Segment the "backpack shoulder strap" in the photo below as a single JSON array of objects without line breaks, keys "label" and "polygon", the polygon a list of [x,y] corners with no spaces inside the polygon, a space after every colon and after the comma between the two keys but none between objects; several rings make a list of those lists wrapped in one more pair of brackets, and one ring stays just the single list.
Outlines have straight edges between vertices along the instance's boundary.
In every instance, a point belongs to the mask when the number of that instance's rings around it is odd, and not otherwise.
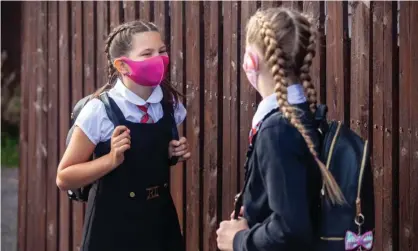
[{"label": "backpack shoulder strap", "polygon": [[103,92],[103,93],[99,95],[99,99],[103,102],[107,115],[114,125],[115,127],[119,125],[120,125],[120,120],[121,122],[124,118],[124,116],[122,113],[120,109],[116,104],[113,99],[110,98],[107,92]]},{"label": "backpack shoulder strap", "polygon": [[[164,114],[169,113],[171,124],[172,130],[171,128],[172,134],[172,139],[175,140],[179,140],[179,134],[177,126],[174,115],[174,108],[172,103],[162,101],[161,103],[163,110]],[[170,160],[170,166],[173,166],[177,164],[178,162],[179,157],[175,156],[173,156]]]}]

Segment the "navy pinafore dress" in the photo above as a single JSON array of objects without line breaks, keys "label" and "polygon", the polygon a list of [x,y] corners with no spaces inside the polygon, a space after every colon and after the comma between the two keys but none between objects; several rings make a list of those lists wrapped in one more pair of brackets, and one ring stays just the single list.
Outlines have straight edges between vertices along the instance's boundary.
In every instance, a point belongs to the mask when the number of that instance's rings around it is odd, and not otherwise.
[{"label": "navy pinafore dress", "polygon": [[[168,153],[168,146],[172,136],[173,117],[171,114],[173,109],[169,109],[169,105],[163,105],[164,117],[154,124],[144,124],[127,121],[115,102],[109,98],[112,109],[118,118],[120,125],[124,125],[130,130],[131,142],[131,148],[125,152],[125,158],[123,163],[111,172],[100,179],[93,185],[89,195],[83,234],[82,251],[184,251],[185,249],[176,211],[170,192],[169,178],[170,168]],[[110,152],[110,140],[97,144],[95,152],[97,158]]]}]

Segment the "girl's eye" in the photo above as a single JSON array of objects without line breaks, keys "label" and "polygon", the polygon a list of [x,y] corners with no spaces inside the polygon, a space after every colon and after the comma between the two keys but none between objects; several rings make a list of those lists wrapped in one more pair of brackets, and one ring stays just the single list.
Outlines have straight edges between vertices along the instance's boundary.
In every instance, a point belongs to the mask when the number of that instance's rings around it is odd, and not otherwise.
[{"label": "girl's eye", "polygon": [[146,53],[142,53],[141,56],[147,56],[145,57],[150,56],[153,55],[149,52],[144,52]]},{"label": "girl's eye", "polygon": [[167,50],[162,50],[158,53],[162,54],[166,54],[167,52]]}]

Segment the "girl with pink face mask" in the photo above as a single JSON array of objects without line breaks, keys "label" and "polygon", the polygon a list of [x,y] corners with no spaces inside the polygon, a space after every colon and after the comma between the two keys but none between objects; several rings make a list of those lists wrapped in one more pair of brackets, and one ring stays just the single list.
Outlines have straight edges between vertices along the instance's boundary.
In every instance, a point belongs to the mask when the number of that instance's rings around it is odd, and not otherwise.
[{"label": "girl with pink face mask", "polygon": [[[168,68],[169,60],[166,47],[157,28],[153,23],[134,21],[117,26],[109,35],[105,50],[108,58],[109,82],[95,93],[92,98],[82,109],[75,122],[75,127],[71,139],[58,167],[57,184],[61,190],[69,190],[93,184],[89,194],[83,234],[82,251],[146,250],[153,251],[184,250],[184,245],[175,208],[170,194],[169,175],[171,157],[178,157],[181,162],[190,157],[186,138],[182,137],[178,140],[173,140],[172,135],[173,125],[180,125],[186,117],[186,110],[178,99],[179,94],[168,83],[164,82]],[[110,105],[119,122],[116,128],[107,114],[104,103],[96,97],[107,91]],[[94,161],[89,159],[92,154],[96,155]]]}]

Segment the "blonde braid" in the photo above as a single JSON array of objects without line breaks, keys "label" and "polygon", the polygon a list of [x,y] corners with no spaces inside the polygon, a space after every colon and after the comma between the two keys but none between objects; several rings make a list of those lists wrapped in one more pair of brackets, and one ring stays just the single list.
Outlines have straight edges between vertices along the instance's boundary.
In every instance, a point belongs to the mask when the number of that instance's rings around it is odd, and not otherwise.
[{"label": "blonde braid", "polygon": [[[290,69],[294,64],[282,50],[276,38],[275,28],[270,21],[266,20],[260,11],[256,16],[261,26],[260,33],[262,42],[263,41],[265,50],[264,54],[265,60],[270,68],[273,78],[276,83],[275,87],[275,91],[280,109],[284,117],[288,119],[293,126],[300,132],[306,143],[311,153],[318,164],[324,181],[324,187],[332,202],[343,203],[344,199],[342,193],[333,177],[327,168],[319,159],[313,142],[307,131],[304,127],[297,115],[297,109],[291,106],[290,105],[287,100],[287,88],[288,86],[287,75]],[[294,18],[286,12],[290,19]],[[296,55],[293,51],[291,55]]]},{"label": "blonde braid", "polygon": [[[310,109],[312,113],[316,113],[317,101],[317,93],[312,81],[310,74],[310,68],[312,64],[312,61],[315,56],[316,50],[315,51],[316,43],[316,31],[313,25],[304,16],[300,15],[298,19],[299,23],[297,24],[300,26],[300,30],[302,30],[305,32],[300,32],[301,35],[305,33],[309,35],[308,46],[301,45],[301,48],[305,48],[306,54],[303,59],[303,63],[299,71],[300,74],[299,77],[302,82],[304,89],[306,95],[310,104]],[[299,39],[299,41],[304,41],[304,39]]]}]

